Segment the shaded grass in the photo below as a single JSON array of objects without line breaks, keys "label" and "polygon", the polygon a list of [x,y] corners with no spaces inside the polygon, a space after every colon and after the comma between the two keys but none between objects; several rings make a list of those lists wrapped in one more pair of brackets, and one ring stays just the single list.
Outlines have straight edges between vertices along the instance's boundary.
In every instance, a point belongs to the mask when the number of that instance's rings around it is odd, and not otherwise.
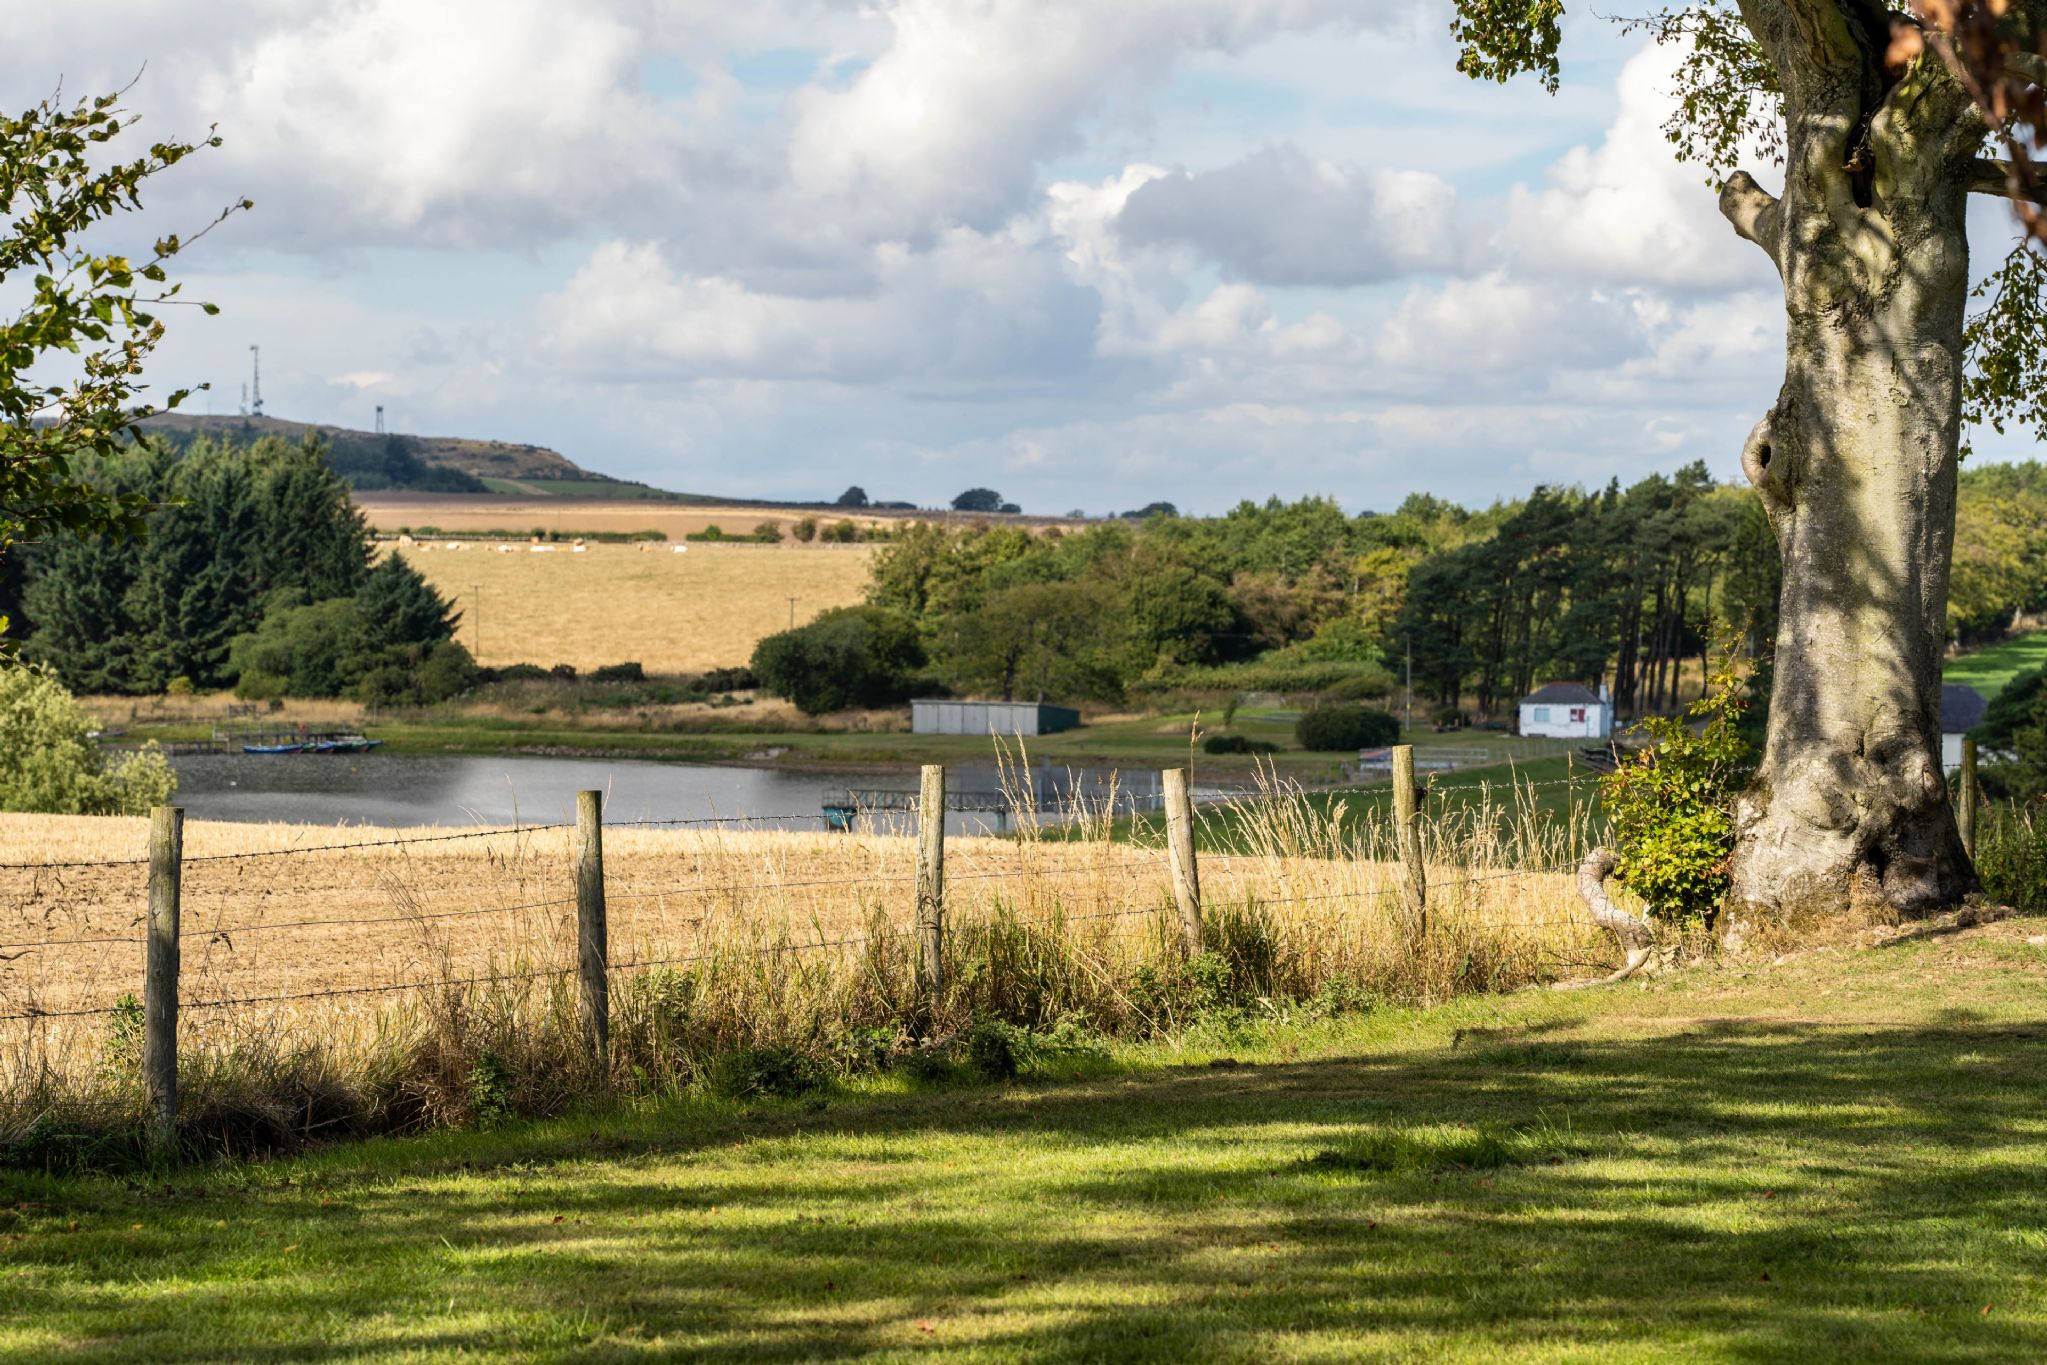
[{"label": "shaded grass", "polygon": [[1608,993],[1467,1000],[1423,1014],[1387,1010],[1332,1022],[1204,1023],[1174,1040],[1120,1051],[1112,1074],[921,1091],[891,1079],[787,1103],[683,1104],[338,1150],[316,1158],[149,1181],[4,1179],[0,1346],[12,1359],[862,1359],[1231,1360],[1318,1359],[2030,1359],[2047,1352],[2047,1133],[2036,1098],[2047,1047],[2037,921],[1855,952],[1819,953],[1756,971],[1698,971]]},{"label": "shaded grass", "polygon": [[1943,681],[1973,686],[1988,700],[1992,700],[2021,672],[2047,666],[2047,629],[2022,635],[1968,653],[1944,663]]}]

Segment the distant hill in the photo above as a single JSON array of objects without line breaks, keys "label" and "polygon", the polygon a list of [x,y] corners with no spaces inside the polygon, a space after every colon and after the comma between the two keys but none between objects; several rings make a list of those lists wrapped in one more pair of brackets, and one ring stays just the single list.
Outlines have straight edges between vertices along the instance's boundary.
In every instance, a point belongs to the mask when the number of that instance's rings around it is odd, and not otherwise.
[{"label": "distant hill", "polygon": [[270,434],[294,441],[316,432],[330,442],[332,464],[356,489],[411,489],[420,491],[481,493],[509,483],[572,484],[621,492],[640,487],[583,469],[553,449],[533,445],[450,437],[379,434],[323,424],[311,424],[270,417],[200,415],[171,412],[148,420],[144,430],[184,446],[202,435],[233,444],[247,444]]}]

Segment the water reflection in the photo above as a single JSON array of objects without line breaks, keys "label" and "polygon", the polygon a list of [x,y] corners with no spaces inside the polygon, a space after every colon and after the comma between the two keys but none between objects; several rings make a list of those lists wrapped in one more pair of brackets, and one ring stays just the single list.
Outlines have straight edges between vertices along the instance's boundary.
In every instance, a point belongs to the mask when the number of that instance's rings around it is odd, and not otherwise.
[{"label": "water reflection", "polygon": [[[197,755],[173,759],[180,781],[177,799],[194,819],[324,825],[455,826],[556,823],[574,820],[575,793],[588,788],[606,791],[606,816],[611,822],[747,817],[767,827],[819,829],[825,805],[844,801],[849,789],[867,805],[876,793],[915,793],[915,772],[854,776],[776,769],[626,760],[501,756],[368,754],[360,755]],[[955,804],[983,808],[950,812],[948,832],[999,833],[1014,827],[1014,820],[997,810],[1002,777],[992,766],[948,769],[948,788]],[[1043,768],[1031,775],[1040,793],[1085,793],[1094,798],[1109,789],[1109,773]],[[1141,772],[1119,781],[1119,789],[1144,803],[1156,789],[1157,774]],[[908,826],[906,812],[863,814],[858,826],[869,831]]]}]

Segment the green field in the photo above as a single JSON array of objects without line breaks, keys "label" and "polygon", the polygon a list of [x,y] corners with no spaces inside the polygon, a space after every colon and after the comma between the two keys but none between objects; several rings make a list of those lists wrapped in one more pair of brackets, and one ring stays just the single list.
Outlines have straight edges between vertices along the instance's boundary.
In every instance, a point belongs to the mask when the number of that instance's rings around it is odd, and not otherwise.
[{"label": "green field", "polygon": [[2018,673],[2047,665],[2047,631],[2035,631],[1961,656],[1945,664],[1943,681],[1973,686],[1988,700],[1993,700]]},{"label": "green field", "polygon": [[113,1180],[0,1176],[0,1350],[10,1360],[1084,1360],[1640,1360],[2041,1359],[2047,1347],[2047,1130],[2039,1123],[2038,1078],[2047,1071],[2040,923],[2019,921],[1907,942],[1678,974],[1607,991],[1469,999],[1433,1012],[1205,1023],[1185,1037],[1059,1077],[922,1091],[903,1082],[747,1108],[698,1103],[344,1148],[293,1162]]}]

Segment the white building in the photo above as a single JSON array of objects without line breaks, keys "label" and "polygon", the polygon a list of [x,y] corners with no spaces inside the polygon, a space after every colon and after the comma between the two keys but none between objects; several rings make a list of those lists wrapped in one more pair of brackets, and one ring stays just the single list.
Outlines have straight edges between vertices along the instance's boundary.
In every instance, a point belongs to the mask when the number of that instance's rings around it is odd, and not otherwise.
[{"label": "white building", "polygon": [[1569,682],[1550,682],[1521,700],[1519,711],[1519,733],[1524,736],[1540,737],[1606,739],[1612,734],[1613,709],[1610,700],[1579,683]]},{"label": "white building", "polygon": [[1982,721],[1988,703],[1982,695],[1968,685],[1943,683],[1941,692],[1940,725],[1942,736],[1942,760],[1944,772],[1950,776],[1960,769],[1962,741],[1966,733]]}]

